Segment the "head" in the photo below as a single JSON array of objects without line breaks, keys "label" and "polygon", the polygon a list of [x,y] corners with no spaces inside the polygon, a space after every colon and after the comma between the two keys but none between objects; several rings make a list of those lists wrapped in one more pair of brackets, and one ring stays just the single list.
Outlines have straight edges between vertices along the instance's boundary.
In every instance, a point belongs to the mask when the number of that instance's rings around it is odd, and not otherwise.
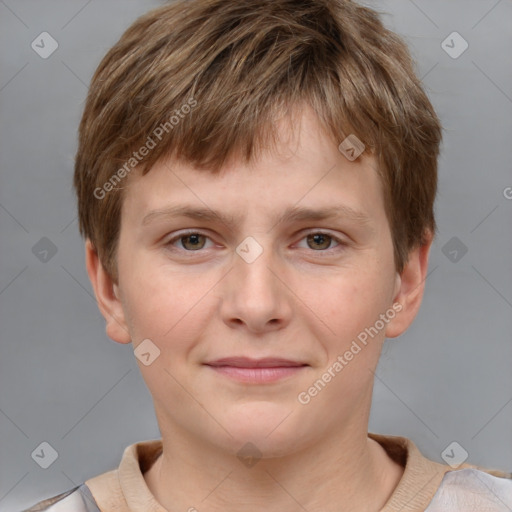
[{"label": "head", "polygon": [[[184,430],[227,447],[258,437],[271,453],[286,450],[291,431],[306,444],[343,422],[362,417],[359,403],[370,404],[372,377],[384,338],[398,336],[408,328],[419,308],[435,224],[433,211],[437,180],[437,160],[441,135],[440,123],[414,71],[408,50],[398,36],[384,28],[375,12],[348,0],[281,0],[241,1],[178,1],[150,12],[135,22],[103,59],[93,77],[80,127],[74,184],[78,197],[80,230],[86,241],[88,270],[111,339],[137,346],[147,338],[161,353],[149,366],[139,364],[154,400],[161,427]],[[212,371],[207,362],[234,355],[283,357],[304,363],[302,371],[279,382],[256,386],[236,383]],[[330,368],[331,377],[320,396],[306,405],[296,398]],[[352,162],[337,147],[350,136],[364,144],[364,152]],[[331,209],[332,216],[284,215],[300,208],[312,210]],[[191,218],[169,210],[177,205],[204,210]],[[353,355],[341,370],[331,369],[334,362],[349,350]],[[294,412],[283,426],[267,437],[287,409]],[[207,414],[190,396],[208,407]]]}]

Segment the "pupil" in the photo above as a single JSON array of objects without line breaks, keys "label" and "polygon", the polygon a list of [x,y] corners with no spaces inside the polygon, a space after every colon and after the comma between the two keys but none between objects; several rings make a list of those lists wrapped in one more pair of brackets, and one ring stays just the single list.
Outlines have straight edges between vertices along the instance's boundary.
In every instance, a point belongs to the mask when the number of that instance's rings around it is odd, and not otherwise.
[{"label": "pupil", "polygon": [[[323,234],[313,234],[315,235],[310,235],[313,239],[315,244],[319,244],[324,246],[321,248],[325,248],[326,246],[325,244],[327,240],[327,245],[328,247],[329,243],[328,239],[331,238],[327,235]],[[324,243],[321,242],[323,241]]]},{"label": "pupil", "polygon": [[186,247],[188,246],[194,249],[201,248],[199,242],[199,237],[203,235],[196,234],[192,234],[186,236],[181,239],[185,241],[184,246]]}]

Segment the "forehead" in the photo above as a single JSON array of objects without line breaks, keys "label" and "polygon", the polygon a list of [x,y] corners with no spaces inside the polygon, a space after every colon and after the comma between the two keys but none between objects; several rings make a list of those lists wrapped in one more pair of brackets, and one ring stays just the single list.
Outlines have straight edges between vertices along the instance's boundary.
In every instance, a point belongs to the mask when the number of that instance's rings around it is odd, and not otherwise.
[{"label": "forehead", "polygon": [[[382,189],[374,157],[365,152],[355,161],[348,160],[340,151],[337,144],[325,132],[315,114],[309,109],[304,109],[297,125],[291,125],[289,118],[281,120],[279,128],[279,140],[275,147],[263,153],[256,159],[248,163],[235,159],[228,163],[216,174],[195,167],[190,163],[169,159],[161,159],[143,176],[136,172],[130,178],[123,200],[123,216],[133,217],[140,224],[146,224],[162,214],[176,215],[194,211],[197,219],[226,221],[231,224],[241,220],[250,212],[267,214],[275,220],[306,218],[320,220],[337,212],[365,224],[373,217],[379,216],[384,210]],[[216,213],[223,211],[222,219]]]}]

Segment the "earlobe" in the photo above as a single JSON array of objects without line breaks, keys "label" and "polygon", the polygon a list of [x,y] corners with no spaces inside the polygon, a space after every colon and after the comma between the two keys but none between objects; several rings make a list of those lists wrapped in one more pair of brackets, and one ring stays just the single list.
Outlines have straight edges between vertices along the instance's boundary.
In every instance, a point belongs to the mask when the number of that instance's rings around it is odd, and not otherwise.
[{"label": "earlobe", "polygon": [[127,325],[118,287],[104,268],[99,258],[96,250],[88,238],[85,245],[85,251],[86,267],[96,298],[99,309],[106,321],[106,334],[113,340],[119,343],[130,343],[131,339]]},{"label": "earlobe", "polygon": [[393,304],[400,304],[401,308],[399,313],[388,324],[386,330],[386,337],[391,338],[401,335],[411,325],[419,310],[422,301],[428,267],[429,254],[433,239],[433,234],[429,231],[425,237],[425,243],[410,251],[408,260],[401,274],[397,276],[394,301]]}]

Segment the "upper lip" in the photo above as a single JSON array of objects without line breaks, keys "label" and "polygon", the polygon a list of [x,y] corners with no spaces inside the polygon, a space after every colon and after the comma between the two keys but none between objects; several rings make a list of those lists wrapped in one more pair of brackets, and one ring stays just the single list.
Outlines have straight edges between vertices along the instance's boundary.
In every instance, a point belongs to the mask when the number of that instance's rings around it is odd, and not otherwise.
[{"label": "upper lip", "polygon": [[246,357],[228,357],[205,363],[206,365],[213,366],[228,366],[244,368],[253,368],[276,367],[293,367],[304,366],[308,364],[297,361],[280,358],[268,358],[254,359]]}]

